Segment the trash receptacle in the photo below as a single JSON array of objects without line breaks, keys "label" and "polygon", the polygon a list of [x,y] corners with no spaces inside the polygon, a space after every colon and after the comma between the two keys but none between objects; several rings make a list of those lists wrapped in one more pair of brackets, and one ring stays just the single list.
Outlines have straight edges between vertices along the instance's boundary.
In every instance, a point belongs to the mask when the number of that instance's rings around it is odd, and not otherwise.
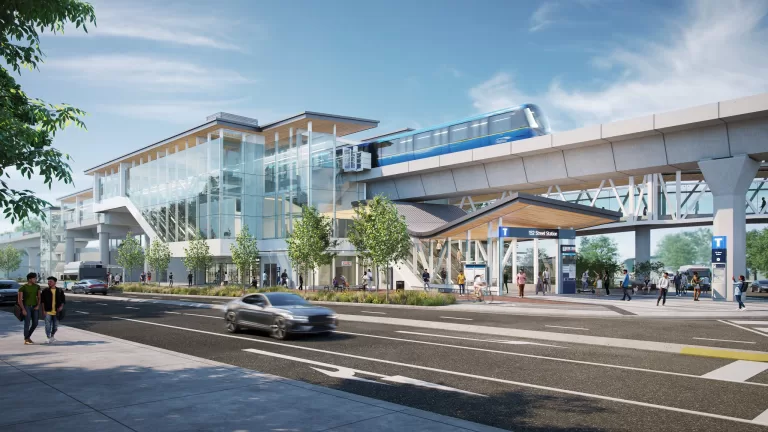
[{"label": "trash receptacle", "polygon": [[404,291],[405,287],[404,281],[396,281],[396,291]]}]

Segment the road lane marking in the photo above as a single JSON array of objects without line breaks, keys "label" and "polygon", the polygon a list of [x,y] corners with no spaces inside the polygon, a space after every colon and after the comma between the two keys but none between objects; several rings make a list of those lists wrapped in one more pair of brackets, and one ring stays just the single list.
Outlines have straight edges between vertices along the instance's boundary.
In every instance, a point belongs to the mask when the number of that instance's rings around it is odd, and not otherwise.
[{"label": "road lane marking", "polygon": [[546,344],[532,342],[522,341],[495,340],[481,339],[463,337],[433,334],[417,332],[405,331],[395,331],[397,333],[426,336],[452,339],[476,341],[497,343],[513,345],[535,345],[551,347],[562,348],[566,348],[561,346]]},{"label": "road lane marking", "polygon": [[584,328],[571,327],[563,326],[549,325],[545,325],[545,327],[556,328],[568,329],[577,330],[588,330],[590,329]]},{"label": "road lane marking", "polygon": [[178,300],[183,301],[192,301],[192,300],[184,298],[181,298]]},{"label": "road lane marking", "polygon": [[700,340],[716,341],[723,342],[741,343],[748,344],[756,344],[756,342],[745,341],[729,340],[717,339],[707,338],[693,337],[693,339]]},{"label": "road lane marking", "polygon": [[[666,375],[678,376],[690,378],[704,379],[699,375],[689,374],[651,369],[646,369],[628,366],[592,362],[552,357],[514,352],[463,346],[432,342],[367,334],[339,331],[335,331],[335,333],[391,340],[402,342],[406,342],[445,347],[455,348],[483,352],[521,357],[541,359],[569,363],[603,367],[652,373]],[[751,382],[744,382],[744,384],[768,387],[768,384]]]},{"label": "road lane marking", "polygon": [[764,332],[768,332],[768,328],[756,328],[756,330],[758,330]]},{"label": "road lane marking", "polygon": [[130,307],[128,306],[124,308],[128,309],[132,309],[137,310],[140,309],[135,307]]},{"label": "road lane marking", "polygon": [[185,313],[182,315],[194,316],[210,318],[218,319],[223,320],[223,317],[217,316],[205,315],[199,314]]},{"label": "road lane marking", "polygon": [[758,334],[762,336],[768,337],[768,334],[755,330],[748,328],[723,320],[718,320],[718,322],[719,322],[733,326],[750,332]]},{"label": "road lane marking", "polygon": [[584,344],[615,348],[621,348],[678,354],[698,355],[732,359],[737,360],[757,360],[752,356],[756,354],[768,357],[768,352],[736,349],[727,350],[722,348],[643,340],[626,339],[557,332],[552,332],[480,325],[468,323],[464,324],[435,321],[360,315],[339,314],[339,319],[343,321],[372,323],[396,326],[415,327],[421,329],[431,329],[441,331],[451,331],[496,336],[542,340],[556,342]]},{"label": "road lane marking", "polygon": [[224,334],[201,330],[186,328],[159,323],[119,317],[111,317],[119,320],[139,323],[209,335],[249,341],[253,343],[259,343],[303,350],[352,358],[417,369],[480,380],[501,383],[509,385],[530,388],[552,392],[603,400],[656,409],[724,420],[748,424],[763,424],[752,420],[667,406],[607,396],[533,384],[477,375],[473,374],[393,361],[313,348],[307,346],[293,345],[270,341],[233,335]]},{"label": "road lane marking", "polygon": [[387,314],[383,312],[369,311],[362,311],[362,310],[359,312],[371,314],[376,314],[385,315]]},{"label": "road lane marking", "polygon": [[473,319],[457,317],[441,316],[438,318],[446,319],[461,320],[472,321]]},{"label": "road lane marking", "polygon": [[475,396],[488,397],[485,395],[479,394],[429,382],[398,375],[394,376],[390,376],[366,371],[349,368],[302,358],[255,349],[245,349],[242,351],[280,358],[335,369],[337,371],[328,371],[316,368],[311,368],[317,371],[329,376],[342,379],[348,379],[384,385],[386,383],[365,379],[355,376],[356,373],[373,376],[386,381],[448,391],[456,392]]},{"label": "road lane marking", "polygon": [[740,320],[730,320],[731,323],[742,325],[768,325],[768,321],[760,321]]},{"label": "road lane marking", "polygon": [[173,314],[177,314],[181,315],[181,313],[177,312],[169,311],[165,311],[165,313]]},{"label": "road lane marking", "polygon": [[753,419],[753,422],[763,425],[768,425],[768,410],[767,410],[762,413]]},{"label": "road lane marking", "polygon": [[731,363],[706,374],[702,377],[713,379],[736,382],[744,382],[756,375],[768,369],[768,363],[739,360]]},{"label": "road lane marking", "polygon": [[86,314],[86,315],[90,313],[82,311],[74,311],[77,313],[82,314]]}]

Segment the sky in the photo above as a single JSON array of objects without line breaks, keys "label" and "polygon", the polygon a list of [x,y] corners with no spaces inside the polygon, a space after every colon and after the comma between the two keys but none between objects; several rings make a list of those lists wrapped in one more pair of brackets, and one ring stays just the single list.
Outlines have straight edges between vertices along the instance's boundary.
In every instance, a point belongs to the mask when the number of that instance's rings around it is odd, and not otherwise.
[{"label": "sky", "polygon": [[[47,56],[39,71],[24,71],[18,80],[29,95],[54,103],[68,103],[85,110],[87,130],[69,129],[56,135],[55,146],[70,155],[75,186],[57,184],[49,191],[39,178],[28,180],[12,174],[10,186],[29,188],[48,201],[92,185],[84,170],[202,123],[207,115],[222,111],[253,117],[264,123],[307,110],[381,120],[378,132],[410,127],[418,128],[521,103],[537,103],[545,110],[555,131],[761,93],[768,91],[768,0],[665,1],[569,0],[532,2],[431,0],[371,2],[338,0],[296,2],[241,0],[156,2],[124,1],[93,1],[98,25],[87,33],[69,26],[63,34],[44,33],[40,44]],[[1,221],[0,232],[9,228],[9,221]]]}]

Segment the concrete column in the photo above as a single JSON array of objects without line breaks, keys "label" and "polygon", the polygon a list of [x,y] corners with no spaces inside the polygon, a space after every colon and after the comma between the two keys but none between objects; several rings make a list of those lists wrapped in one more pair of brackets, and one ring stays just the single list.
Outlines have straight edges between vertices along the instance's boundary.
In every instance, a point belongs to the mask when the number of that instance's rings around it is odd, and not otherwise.
[{"label": "concrete column", "polygon": [[712,280],[712,287],[713,299],[734,301],[731,279],[732,275],[737,277],[745,272],[746,266],[746,222],[745,199],[746,193],[759,168],[760,164],[745,155],[739,155],[729,158],[700,161],[699,166],[712,193],[714,214],[713,227],[713,236],[726,236],[727,254],[725,280],[719,281]]},{"label": "concrete column", "polygon": [[[539,239],[533,239],[533,270],[534,274],[532,276],[532,280],[534,287],[537,282],[538,278],[540,269],[539,268],[539,262],[538,258],[539,254]],[[535,287],[534,292],[535,294]]]},{"label": "concrete column", "polygon": [[513,238],[510,243],[510,247],[512,250],[511,254],[512,260],[512,275],[513,281],[516,276],[518,272],[517,263],[517,239]]},{"label": "concrete column", "polygon": [[635,229],[635,263],[647,261],[650,261],[651,257],[651,241],[650,228],[645,226],[637,226]]},{"label": "concrete column", "polygon": [[75,260],[75,237],[65,237],[65,249],[64,258],[65,264],[71,262]]},{"label": "concrete column", "polygon": [[109,241],[110,237],[108,232],[98,232],[99,246],[100,260],[103,265],[110,265],[109,254]]}]

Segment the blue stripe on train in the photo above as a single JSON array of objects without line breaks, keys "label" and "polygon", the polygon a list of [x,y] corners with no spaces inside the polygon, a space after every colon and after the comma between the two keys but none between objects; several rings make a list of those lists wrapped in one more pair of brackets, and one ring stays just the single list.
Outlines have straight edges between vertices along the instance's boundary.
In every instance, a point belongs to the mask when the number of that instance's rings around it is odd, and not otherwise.
[{"label": "blue stripe on train", "polygon": [[378,160],[378,166],[384,166],[446,154],[454,153],[508,142],[530,138],[538,135],[532,128],[523,128],[498,134],[472,139],[456,143],[443,145],[401,154],[379,157]]}]

